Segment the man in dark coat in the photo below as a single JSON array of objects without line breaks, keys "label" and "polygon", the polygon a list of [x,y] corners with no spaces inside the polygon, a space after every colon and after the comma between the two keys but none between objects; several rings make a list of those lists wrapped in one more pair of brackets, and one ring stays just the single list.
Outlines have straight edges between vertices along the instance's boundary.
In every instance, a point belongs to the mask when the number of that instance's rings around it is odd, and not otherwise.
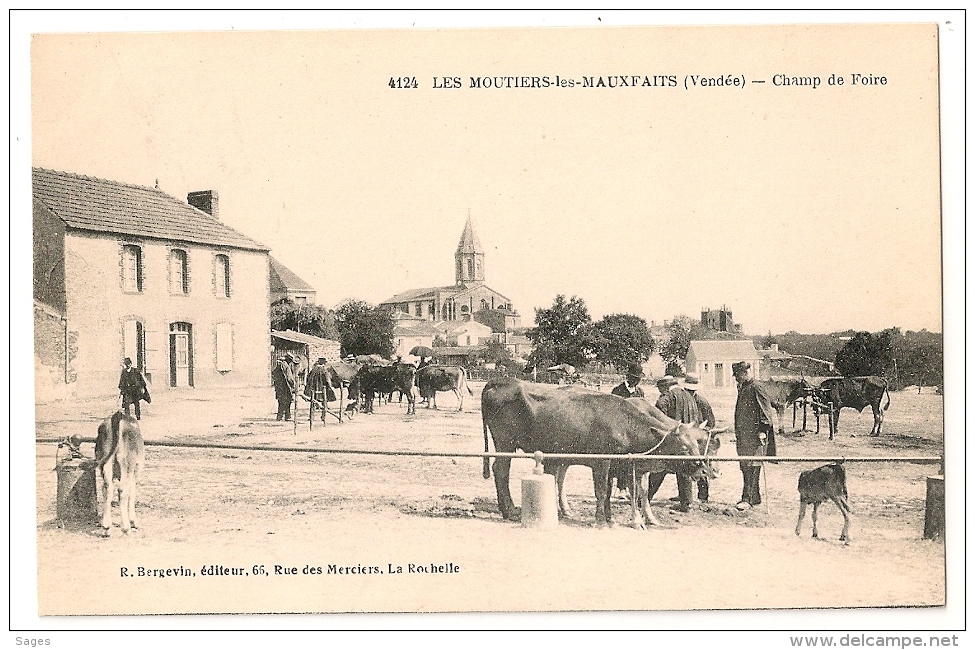
[{"label": "man in dark coat", "polygon": [[147,404],[151,402],[145,378],[139,370],[133,366],[130,358],[124,358],[118,387],[122,398],[122,405],[126,415],[130,415],[130,406],[134,404],[136,420],[141,420],[140,400],[145,400]]},{"label": "man in dark coat", "polygon": [[294,372],[292,365],[294,358],[291,353],[287,353],[279,359],[272,371],[272,380],[278,405],[277,420],[291,421],[291,409],[296,383]]},{"label": "man in dark coat", "polygon": [[685,378],[683,387],[685,391],[689,392],[695,400],[700,416],[698,423],[702,424],[706,428],[711,429],[715,427],[716,422],[713,410],[708,400],[699,393],[698,389],[700,385],[697,375],[689,373]]},{"label": "man in dark coat", "polygon": [[[696,425],[701,421],[701,417],[692,394],[679,386],[677,380],[668,374],[657,382],[657,387],[660,392],[660,397],[656,404],[657,408],[669,417],[680,422]],[[678,489],[678,497],[679,505],[673,509],[686,513],[690,508],[692,489],[692,481],[688,476],[677,473],[676,478]],[[648,479],[648,493],[654,495],[668,473],[651,473]]]},{"label": "man in dark coat", "polygon": [[637,397],[645,397],[643,390],[638,386],[644,374],[641,364],[634,364],[629,365],[624,382],[616,386],[610,393],[624,398]]},{"label": "man in dark coat", "polygon": [[[738,384],[738,393],[735,411],[736,452],[741,456],[775,456],[774,422],[776,416],[769,397],[761,386],[755,382],[750,373],[751,364],[743,361],[732,364],[732,371]],[[739,510],[746,510],[761,503],[760,486],[761,462],[742,461],[740,467],[743,477],[743,490],[741,500],[737,505]]]},{"label": "man in dark coat", "polygon": [[[688,373],[685,378],[683,388],[693,396],[697,405],[700,416],[699,426],[709,429],[713,429],[717,423],[711,406],[708,400],[698,392],[699,385],[699,380],[696,374]],[[703,502],[709,501],[709,483],[710,479],[706,475],[698,481],[698,499]]]},{"label": "man in dark coat", "polygon": [[657,387],[661,394],[656,406],[669,417],[683,423],[696,424],[701,421],[700,413],[693,395],[679,386],[677,380],[668,375],[657,382]]}]

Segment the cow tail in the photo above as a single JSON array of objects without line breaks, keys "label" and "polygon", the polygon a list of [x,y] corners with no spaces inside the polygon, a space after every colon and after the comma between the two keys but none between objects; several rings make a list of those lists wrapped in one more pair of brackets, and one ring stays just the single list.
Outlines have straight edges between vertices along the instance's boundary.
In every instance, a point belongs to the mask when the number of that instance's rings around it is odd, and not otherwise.
[{"label": "cow tail", "polygon": [[[490,468],[490,458],[486,456],[483,459],[483,470],[482,474],[484,479],[489,479],[491,475]],[[489,443],[488,438],[489,432],[486,420],[483,420],[484,448],[485,455],[489,452]]]},{"label": "cow tail", "polygon": [[[120,422],[123,415],[122,411],[117,411],[110,417],[110,443],[108,451],[102,449],[103,455],[94,460],[94,466],[99,467],[104,466],[109,459],[116,453],[118,447],[119,437]],[[104,422],[99,427],[99,431],[104,426]]]},{"label": "cow tail", "polygon": [[890,397],[888,389],[888,383],[885,379],[885,388],[884,393],[886,397],[886,403],[883,408],[884,412],[885,411],[889,408],[890,402]]},{"label": "cow tail", "polygon": [[464,383],[469,395],[473,396],[473,392],[469,385],[466,370],[463,368],[461,368],[461,372],[463,373],[464,379]]}]

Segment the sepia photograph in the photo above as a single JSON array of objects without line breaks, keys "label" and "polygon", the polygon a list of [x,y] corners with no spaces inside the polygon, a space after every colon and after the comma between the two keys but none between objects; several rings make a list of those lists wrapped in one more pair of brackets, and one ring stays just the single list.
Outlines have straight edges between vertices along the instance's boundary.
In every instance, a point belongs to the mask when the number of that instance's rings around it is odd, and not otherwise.
[{"label": "sepia photograph", "polygon": [[13,12],[11,110],[11,255],[34,254],[11,269],[11,582],[24,588],[11,630],[494,629],[821,630],[829,636],[780,636],[777,645],[893,645],[866,630],[931,630],[906,645],[959,645],[946,630],[963,629],[965,509],[962,114],[964,12],[534,12],[523,16],[504,12],[158,12]]}]

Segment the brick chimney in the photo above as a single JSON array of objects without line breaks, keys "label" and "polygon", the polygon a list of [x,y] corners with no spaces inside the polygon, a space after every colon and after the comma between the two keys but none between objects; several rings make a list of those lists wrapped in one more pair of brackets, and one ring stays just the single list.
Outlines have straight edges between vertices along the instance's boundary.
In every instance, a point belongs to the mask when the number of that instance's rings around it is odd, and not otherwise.
[{"label": "brick chimney", "polygon": [[216,219],[219,219],[218,201],[219,202],[218,192],[214,190],[205,190],[203,191],[196,191],[188,193],[187,198],[188,204],[200,210],[209,214]]}]

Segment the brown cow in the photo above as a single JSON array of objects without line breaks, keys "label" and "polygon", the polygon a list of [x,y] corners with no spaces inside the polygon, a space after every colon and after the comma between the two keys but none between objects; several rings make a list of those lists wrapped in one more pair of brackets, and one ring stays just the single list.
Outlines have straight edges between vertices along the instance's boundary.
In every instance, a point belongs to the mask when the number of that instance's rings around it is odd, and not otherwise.
[{"label": "brown cow", "polygon": [[798,483],[798,490],[800,494],[800,509],[795,534],[800,536],[800,530],[805,514],[807,504],[813,504],[812,521],[812,538],[818,538],[817,519],[819,505],[824,501],[831,500],[837,505],[844,519],[844,526],[839,540],[849,543],[850,508],[848,502],[848,497],[844,467],[839,462],[818,467],[818,468],[801,472]]},{"label": "brown cow", "polygon": [[784,414],[786,407],[803,397],[812,389],[812,385],[804,379],[790,380],[772,379],[774,380],[756,380],[755,383],[761,385],[769,397],[770,401],[778,416],[778,433],[784,433]]},{"label": "brown cow", "polygon": [[[862,412],[865,407],[869,405],[872,410],[874,421],[870,436],[881,436],[885,410],[889,409],[890,399],[887,380],[877,376],[830,378],[823,381],[818,390],[819,399],[824,403],[832,402],[834,406],[833,415],[833,431],[838,433],[838,423],[841,408],[852,408]],[[881,400],[886,395],[886,404],[881,408]]]},{"label": "brown cow", "polygon": [[94,466],[100,469],[103,481],[102,489],[104,504],[102,522],[103,536],[110,536],[112,524],[111,506],[115,491],[114,479],[118,478],[119,504],[122,532],[127,534],[131,528],[138,528],[135,510],[138,478],[144,462],[144,444],[138,424],[135,419],[119,411],[106,419],[99,425],[95,445],[95,455]]},{"label": "brown cow", "polygon": [[[697,447],[692,431],[695,427],[669,419],[647,402],[645,409],[616,395],[531,383],[512,378],[500,378],[489,381],[482,393],[482,417],[484,432],[485,452],[489,451],[489,432],[497,452],[514,452],[519,449],[528,453],[619,454],[652,452],[667,455],[695,455]],[[609,503],[609,460],[595,459],[553,460],[546,463],[545,472],[563,477],[567,465],[579,464],[591,467],[596,501],[596,524],[609,524],[612,518]],[[507,520],[517,516],[509,488],[510,458],[499,458],[493,464],[499,509]],[[689,461],[688,475],[701,467],[700,461]],[[484,478],[490,478],[489,460],[484,459]]]},{"label": "brown cow", "polygon": [[407,415],[415,414],[415,399],[413,391],[416,369],[412,364],[396,363],[390,366],[366,366],[361,369],[353,383],[357,386],[357,390],[363,397],[364,404],[363,413],[373,413],[373,404],[376,394],[387,394],[397,390],[407,397],[408,404]]},{"label": "brown cow", "polygon": [[462,411],[464,398],[463,393],[464,389],[472,396],[473,392],[467,384],[466,372],[462,367],[430,365],[418,370],[416,374],[416,382],[421,398],[427,400],[427,407],[437,409],[436,400],[436,393],[440,391],[452,391],[457,397],[459,402],[458,411]]}]

